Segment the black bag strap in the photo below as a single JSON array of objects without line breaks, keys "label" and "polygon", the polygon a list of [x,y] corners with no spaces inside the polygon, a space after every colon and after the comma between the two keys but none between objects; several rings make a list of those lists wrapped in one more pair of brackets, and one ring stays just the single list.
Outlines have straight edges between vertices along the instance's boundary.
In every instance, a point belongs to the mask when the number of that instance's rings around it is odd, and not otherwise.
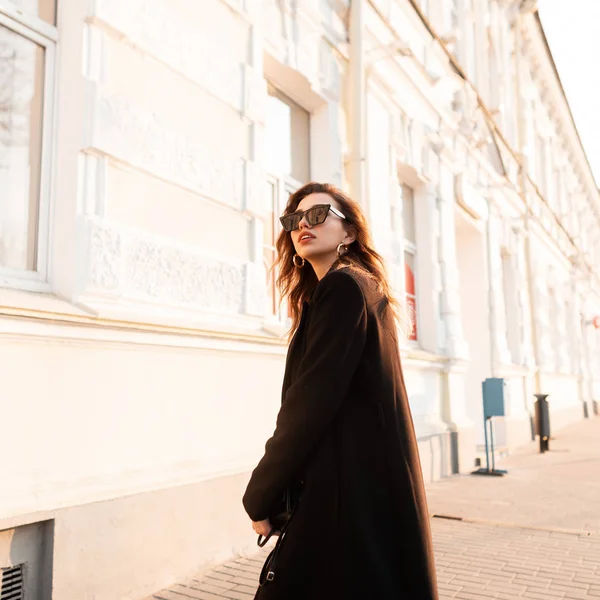
[{"label": "black bag strap", "polygon": [[[275,571],[276,563],[282,544],[294,515],[296,510],[294,510],[287,521],[279,534],[279,537],[274,548],[268,556],[261,571],[259,579],[259,586],[262,587],[267,583],[273,581],[275,577]],[[265,538],[261,546],[261,537],[259,534],[258,545],[263,547],[276,531],[272,528],[268,535]]]},{"label": "black bag strap", "polygon": [[274,527],[272,527],[270,531],[266,536],[258,535],[257,545],[261,548],[265,546],[272,536],[276,533]]}]

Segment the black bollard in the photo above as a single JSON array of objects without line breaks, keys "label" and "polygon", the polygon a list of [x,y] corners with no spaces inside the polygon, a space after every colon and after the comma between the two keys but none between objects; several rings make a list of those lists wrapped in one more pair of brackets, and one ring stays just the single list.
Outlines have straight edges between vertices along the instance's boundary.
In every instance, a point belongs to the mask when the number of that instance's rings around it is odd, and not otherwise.
[{"label": "black bollard", "polygon": [[540,446],[540,453],[543,453],[549,450],[550,428],[549,404],[547,400],[548,394],[535,394],[536,399],[535,406],[536,432],[539,436]]}]

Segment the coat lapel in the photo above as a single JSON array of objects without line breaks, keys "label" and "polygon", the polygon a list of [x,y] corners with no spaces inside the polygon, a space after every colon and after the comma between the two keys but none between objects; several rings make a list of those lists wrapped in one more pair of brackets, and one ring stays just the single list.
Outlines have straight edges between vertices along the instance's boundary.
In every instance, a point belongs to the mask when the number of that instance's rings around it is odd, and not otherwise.
[{"label": "coat lapel", "polygon": [[302,353],[305,335],[304,334],[308,318],[309,308],[309,302],[304,302],[302,307],[301,318],[298,328],[294,334],[290,343],[286,363],[286,368],[282,388],[282,402],[284,400],[287,390],[293,381]]}]

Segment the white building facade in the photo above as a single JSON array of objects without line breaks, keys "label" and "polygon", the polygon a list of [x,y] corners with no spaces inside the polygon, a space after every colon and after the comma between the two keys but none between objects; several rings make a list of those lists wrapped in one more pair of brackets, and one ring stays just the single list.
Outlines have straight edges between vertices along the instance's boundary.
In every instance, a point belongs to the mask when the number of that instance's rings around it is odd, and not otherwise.
[{"label": "white building facade", "polygon": [[534,393],[549,394],[553,435],[565,425],[596,414],[600,393],[600,281],[600,198],[532,2],[509,0],[202,0],[0,0],[0,397],[4,424],[0,445],[5,460],[0,505],[0,567],[22,572],[31,597],[82,600],[139,599],[202,567],[252,549],[255,541],[240,502],[245,485],[275,422],[286,350],[287,308],[279,304],[270,271],[280,215],[291,191],[312,179],[340,185],[363,205],[395,286],[415,325],[401,349],[426,481],[473,469],[483,443],[482,380],[497,376],[506,380],[506,417],[496,423],[497,445],[508,450],[531,439]]}]

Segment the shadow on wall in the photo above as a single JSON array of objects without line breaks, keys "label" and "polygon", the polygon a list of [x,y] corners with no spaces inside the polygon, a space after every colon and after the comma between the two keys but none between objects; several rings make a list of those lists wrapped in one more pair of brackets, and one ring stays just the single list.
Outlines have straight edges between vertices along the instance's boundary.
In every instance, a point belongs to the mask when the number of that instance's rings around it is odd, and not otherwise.
[{"label": "shadow on wall", "polygon": [[[0,531],[0,568],[2,568],[2,597],[10,590],[19,598],[18,590],[22,589],[23,597],[38,600],[52,600],[52,590],[54,521],[44,521],[7,530]],[[7,599],[14,596],[7,594]]]},{"label": "shadow on wall", "polygon": [[529,418],[530,418],[531,436],[531,441],[535,441],[537,433],[536,428],[535,418],[533,414],[530,413]]}]

